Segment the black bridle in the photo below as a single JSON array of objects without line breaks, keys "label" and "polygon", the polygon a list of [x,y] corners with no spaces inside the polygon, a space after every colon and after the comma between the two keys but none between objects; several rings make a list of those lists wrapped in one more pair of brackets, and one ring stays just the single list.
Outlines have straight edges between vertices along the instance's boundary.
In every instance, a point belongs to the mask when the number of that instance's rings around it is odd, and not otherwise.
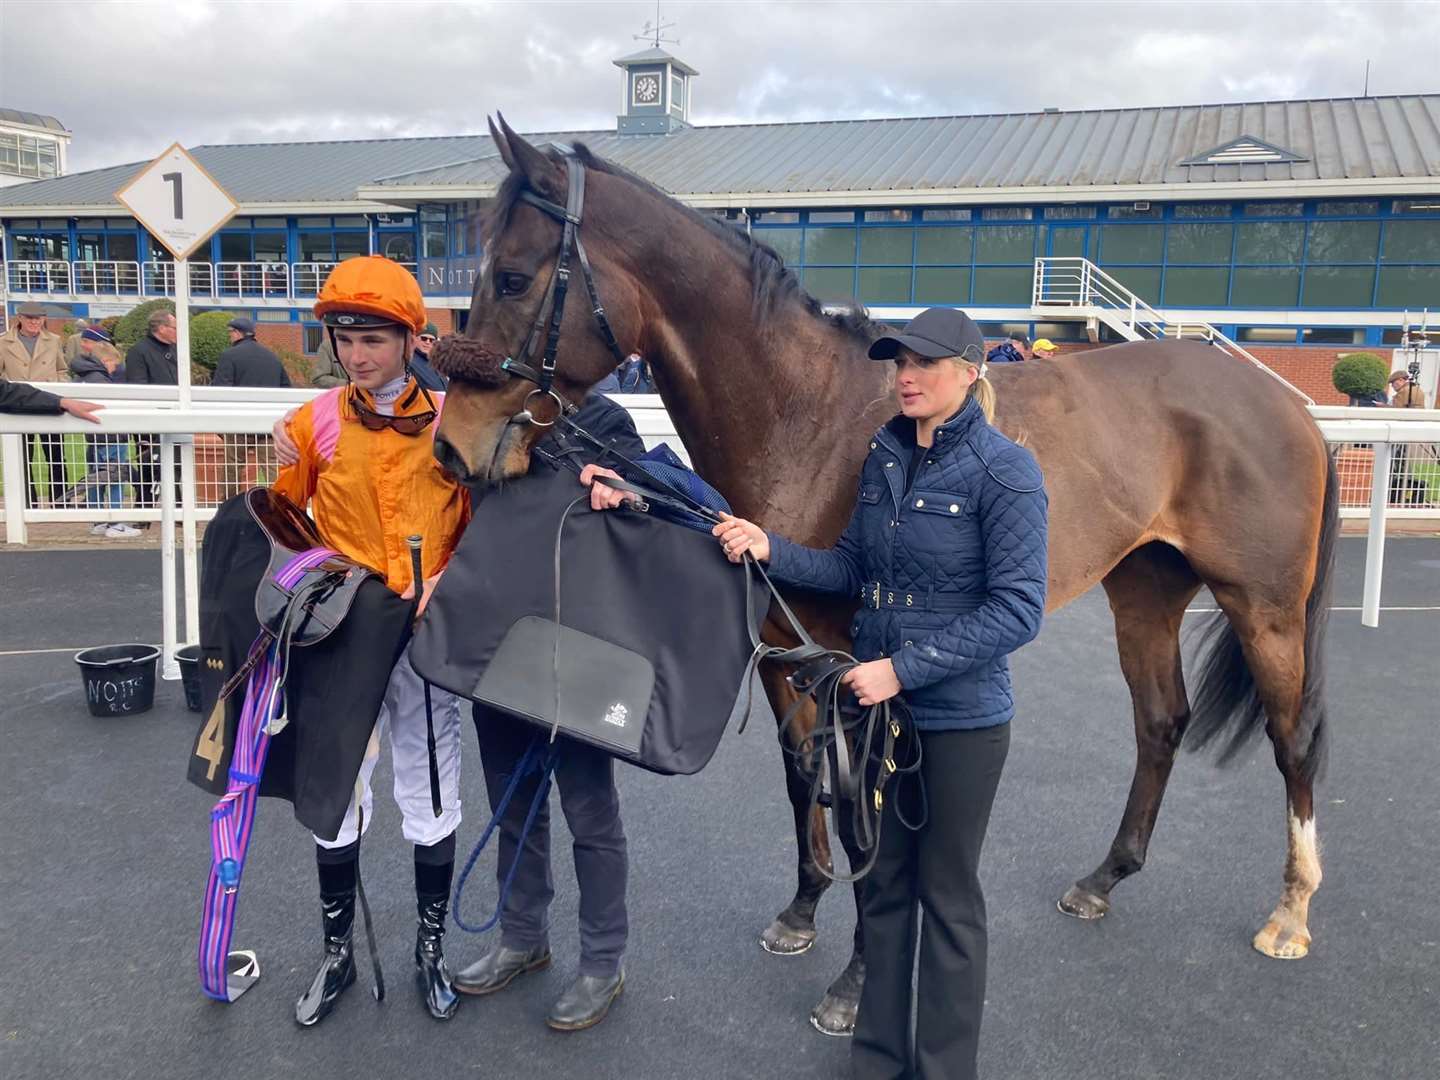
[{"label": "black bridle", "polygon": [[[571,252],[577,257],[600,336],[620,364],[628,358],[617,341],[598,293],[592,268],[579,233],[583,215],[585,176],[584,165],[571,148],[562,146],[560,150],[567,168],[568,180],[567,205],[562,206],[535,193],[527,187],[520,190],[519,199],[560,222],[562,233],[555,269],[519,358],[507,356],[500,366],[507,374],[533,382],[537,387],[526,396],[521,412],[512,417],[512,422],[548,427],[578,411],[578,407],[565,401],[553,388],[561,326],[569,285]],[[531,401],[537,396],[553,398],[559,411],[555,420],[543,421],[536,419],[530,408]],[[544,349],[538,369],[533,362],[535,348],[543,333],[545,338]]]}]

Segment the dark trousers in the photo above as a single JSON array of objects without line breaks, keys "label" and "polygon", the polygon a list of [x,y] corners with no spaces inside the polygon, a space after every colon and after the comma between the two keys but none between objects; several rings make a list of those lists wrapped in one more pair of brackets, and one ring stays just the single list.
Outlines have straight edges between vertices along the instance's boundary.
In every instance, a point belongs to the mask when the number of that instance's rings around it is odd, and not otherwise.
[{"label": "dark trousers", "polygon": [[[607,977],[618,971],[629,931],[625,899],[628,861],[611,755],[563,737],[555,776],[562,810],[573,838],[574,865],[579,888],[580,974]],[[549,908],[555,892],[550,863],[549,800],[536,816],[519,861],[511,891],[501,913],[501,943],[509,948],[528,950],[548,944]],[[495,811],[515,769],[539,729],[478,705],[473,712],[491,811]],[[522,828],[539,780],[533,774],[517,790],[499,828],[497,880],[501,882],[515,859]]]},{"label": "dark trousers", "polygon": [[141,508],[154,508],[160,505],[159,499],[160,481],[160,448],[158,436],[152,435],[137,435],[135,438],[138,481],[135,490],[135,506]]},{"label": "dark trousers", "polygon": [[[62,436],[53,434],[38,434],[27,440],[26,472],[29,482],[31,507],[40,507],[42,498],[48,498],[53,504],[68,488],[66,466],[64,462]],[[38,446],[42,460],[38,474],[47,485],[43,490],[33,467],[34,449]]]},{"label": "dark trousers", "polygon": [[[910,831],[898,818],[896,804],[910,821],[918,821],[918,786],[910,779],[886,801],[878,859],[863,884],[862,913],[866,974],[851,1050],[855,1080],[967,1080],[976,1077],[978,1043],[985,989],[987,937],[985,903],[978,875],[978,865],[991,809],[1009,746],[1009,724],[984,729],[921,733],[923,788],[928,806],[928,820],[920,831]],[[918,923],[918,982],[911,996],[917,958]],[[911,1040],[912,1003],[916,1030]]]}]

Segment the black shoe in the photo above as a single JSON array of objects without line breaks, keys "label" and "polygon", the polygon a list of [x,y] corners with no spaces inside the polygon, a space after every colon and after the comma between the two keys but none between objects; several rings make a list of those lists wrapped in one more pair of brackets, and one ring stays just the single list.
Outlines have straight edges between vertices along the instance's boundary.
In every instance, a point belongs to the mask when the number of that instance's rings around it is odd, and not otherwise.
[{"label": "black shoe", "polygon": [[308,990],[296,1003],[295,1017],[298,1024],[309,1027],[316,1024],[331,1012],[342,993],[355,982],[356,976],[352,947],[352,933],[355,903],[355,890],[321,896],[325,942],[325,956]]},{"label": "black shoe", "polygon": [[553,958],[547,945],[530,950],[517,950],[500,945],[493,949],[478,961],[459,972],[453,979],[454,988],[463,993],[474,995],[486,995],[502,990],[521,975],[549,967]]},{"label": "black shoe", "polygon": [[442,944],[448,907],[448,895],[417,897],[418,921],[415,960],[417,970],[416,981],[425,1005],[431,1016],[438,1020],[447,1020],[454,1014],[459,1002],[443,952]]},{"label": "black shoe", "polygon": [[580,975],[556,1002],[546,1020],[547,1025],[553,1029],[563,1031],[578,1031],[594,1026],[604,1019],[614,1001],[621,993],[624,983],[624,973],[622,968],[610,977]]}]

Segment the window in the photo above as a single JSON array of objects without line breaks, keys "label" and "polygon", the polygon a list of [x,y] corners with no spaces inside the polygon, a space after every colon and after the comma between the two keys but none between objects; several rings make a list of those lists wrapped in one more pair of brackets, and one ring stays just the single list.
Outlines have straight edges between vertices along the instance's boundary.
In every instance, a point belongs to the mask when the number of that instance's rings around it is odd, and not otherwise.
[{"label": "window", "polygon": [[1096,210],[1095,206],[1064,205],[1058,206],[1044,207],[1043,217],[1047,220],[1087,220],[1096,218]]},{"label": "window", "polygon": [[854,211],[811,211],[808,215],[809,224],[844,223],[853,223],[855,219]]},{"label": "window", "polygon": [[886,210],[865,210],[863,220],[868,223],[875,222],[908,222],[912,220],[912,212],[907,209],[890,209]]},{"label": "window", "polygon": [[1379,271],[1377,306],[1385,308],[1397,308],[1414,310],[1440,307],[1440,267],[1398,266],[1383,266]]},{"label": "window", "polygon": [[1303,281],[1302,306],[1308,308],[1369,308],[1372,303],[1376,273],[1373,267],[1306,266]]},{"label": "window", "polygon": [[801,258],[803,234],[800,229],[778,228],[754,229],[752,236],[755,240],[772,248],[787,265],[799,264]]},{"label": "window", "polygon": [[1300,273],[1295,267],[1236,267],[1234,271],[1230,304],[1236,308],[1275,308],[1294,307],[1298,301]]},{"label": "window", "polygon": [[[1392,220],[1386,223],[1383,249],[1381,255],[1381,262],[1417,262],[1440,263],[1440,220]],[[1440,304],[1433,300],[1427,306],[1440,308]]]},{"label": "window", "polygon": [[949,208],[947,209],[927,209],[922,211],[921,216],[922,222],[938,222],[971,221],[972,211],[967,208]]},{"label": "window", "polygon": [[324,327],[319,324],[304,324],[302,328],[302,345],[305,355],[314,355],[318,353],[324,338]]},{"label": "window", "polygon": [[421,257],[427,259],[446,258],[448,253],[447,240],[446,214],[443,207],[431,207],[421,209]]},{"label": "window", "polygon": [[1161,269],[1157,267],[1144,267],[1123,266],[1106,268],[1108,272],[1129,290],[1148,302],[1155,303],[1160,294],[1161,280]]},{"label": "window", "polygon": [[672,110],[683,115],[685,105],[684,98],[685,85],[683,79],[678,75],[672,73],[670,87],[670,106]]},{"label": "window", "polygon": [[1286,327],[1240,327],[1237,332],[1237,341],[1242,342],[1278,344],[1295,344],[1297,334],[1294,328]]},{"label": "window", "polygon": [[1380,223],[1376,221],[1320,221],[1310,223],[1306,256],[1307,263],[1361,263],[1374,264],[1379,244]]},{"label": "window", "polygon": [[968,225],[951,227],[917,230],[916,247],[916,263],[923,265],[948,264],[970,264],[972,260],[973,237],[974,229]]},{"label": "window", "polygon": [[867,304],[906,304],[910,302],[911,292],[911,270],[908,265],[904,267],[867,267],[859,269],[859,298]]},{"label": "window", "polygon": [[[864,265],[887,264],[904,264],[907,268],[913,261],[914,228],[886,227],[860,230],[860,263]],[[908,289],[908,274],[907,270],[907,293]]]},{"label": "window", "polygon": [[1247,217],[1281,217],[1300,216],[1302,209],[1302,203],[1296,202],[1256,202],[1243,204],[1242,213]]},{"label": "window", "polygon": [[1136,219],[1157,219],[1162,216],[1160,207],[1152,204],[1137,205],[1111,206],[1107,208],[1107,217],[1113,220]]},{"label": "window", "polygon": [[968,302],[970,298],[971,269],[968,265],[963,267],[920,267],[915,270],[914,303],[933,305],[955,305]]},{"label": "window", "polygon": [[1170,265],[1165,269],[1163,301],[1165,305],[1189,307],[1223,307],[1227,304],[1230,273],[1229,267],[1189,267]]},{"label": "window", "polygon": [[0,133],[0,173],[31,178],[46,178],[58,176],[59,145],[52,140],[13,133]]},{"label": "window", "polygon": [[1241,264],[1294,264],[1299,262],[1304,241],[1304,224],[1275,222],[1271,223],[1243,223],[1236,226],[1236,263]]},{"label": "window", "polygon": [[1392,201],[1392,213],[1397,214],[1424,213],[1429,214],[1440,213],[1440,198],[1431,197],[1420,199],[1400,199]]},{"label": "window", "polygon": [[[975,259],[976,263],[1029,263],[1033,260],[1035,243],[1035,226],[1016,226],[980,227],[976,232]],[[1027,265],[1027,275],[1030,269]]]},{"label": "window", "polygon": [[981,213],[982,220],[991,221],[1027,221],[1033,218],[1033,210],[1029,207],[1023,207],[1009,206],[1007,207],[993,207],[983,209]]},{"label": "window", "polygon": [[819,264],[854,264],[856,260],[856,243],[857,229],[853,228],[806,228],[804,243],[804,259],[807,266]]},{"label": "window", "polygon": [[1028,305],[1031,299],[1033,282],[1033,270],[1028,266],[1015,267],[977,267],[974,272],[973,287],[973,302],[979,304],[1014,305]]},{"label": "window", "polygon": [[1118,263],[1157,263],[1161,261],[1163,249],[1163,225],[1101,225],[1101,262],[1107,266]]},{"label": "window", "polygon": [[1322,201],[1316,204],[1316,212],[1321,217],[1346,216],[1373,217],[1379,214],[1379,204],[1375,201]]},{"label": "window", "polygon": [[1174,206],[1174,217],[1181,220],[1190,219],[1227,219],[1231,217],[1231,208],[1229,203],[1181,203]]},{"label": "window", "polygon": [[1172,224],[1166,227],[1167,241],[1166,261],[1170,263],[1199,264],[1229,263],[1230,259],[1233,230],[1233,226],[1222,224],[1187,224]]},{"label": "window", "polygon": [[821,300],[849,300],[855,297],[854,270],[850,267],[808,267],[804,270],[802,279],[805,287],[812,295]]},{"label": "window", "polygon": [[261,309],[253,312],[252,317],[256,322],[289,323],[290,321],[290,311],[272,309]]},{"label": "window", "polygon": [[1363,328],[1318,327],[1304,329],[1301,333],[1301,342],[1307,344],[1327,344],[1360,345],[1365,344],[1366,332]]},{"label": "window", "polygon": [[779,224],[799,224],[799,213],[795,211],[781,211],[765,210],[763,211],[752,211],[751,216],[752,222],[758,224],[762,222],[768,225]]}]

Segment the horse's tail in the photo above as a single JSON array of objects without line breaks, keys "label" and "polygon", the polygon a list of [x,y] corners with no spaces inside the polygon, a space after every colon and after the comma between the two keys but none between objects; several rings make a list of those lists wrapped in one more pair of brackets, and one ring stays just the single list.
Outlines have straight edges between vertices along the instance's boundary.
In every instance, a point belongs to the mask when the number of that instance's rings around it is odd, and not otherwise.
[{"label": "horse's tail", "polygon": [[[1192,717],[1186,736],[1186,747],[1194,751],[1216,746],[1220,765],[1230,764],[1265,728],[1265,714],[1253,676],[1236,633],[1224,613],[1217,613],[1201,632],[1199,642],[1200,657],[1192,700]],[[1313,781],[1323,768],[1328,746],[1324,689],[1324,645],[1339,523],[1339,486],[1334,454],[1327,454],[1327,470],[1315,571],[1305,608],[1304,667],[1301,710],[1295,744],[1300,750],[1302,776]]]}]

